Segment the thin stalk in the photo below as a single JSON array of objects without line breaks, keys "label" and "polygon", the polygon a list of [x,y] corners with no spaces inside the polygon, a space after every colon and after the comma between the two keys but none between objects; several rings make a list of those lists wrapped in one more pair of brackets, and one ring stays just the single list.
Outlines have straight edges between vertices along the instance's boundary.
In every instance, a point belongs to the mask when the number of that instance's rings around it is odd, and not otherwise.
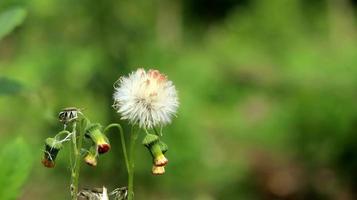
[{"label": "thin stalk", "polygon": [[61,131],[57,134],[56,134],[55,138],[58,139],[58,137],[62,136],[60,135],[66,134],[67,135],[66,138],[70,133],[70,132],[66,130],[63,130]]},{"label": "thin stalk", "polygon": [[[72,127],[72,137],[71,154],[70,158],[71,162],[71,183],[70,187],[71,197],[72,200],[77,200],[78,186],[76,183],[77,176],[76,169],[76,163],[77,157],[79,153],[77,148],[76,129],[76,122],[73,122]],[[73,161],[74,158],[74,163]]]},{"label": "thin stalk", "polygon": [[125,140],[123,130],[120,124],[114,123],[109,125],[105,128],[104,133],[105,134],[110,128],[115,127],[117,127],[119,131],[121,141],[122,149],[125,161],[127,171],[128,175],[130,170],[128,157],[127,153]]},{"label": "thin stalk", "polygon": [[82,148],[83,140],[87,121],[88,120],[84,118],[81,122],[80,124],[78,141],[77,142],[76,129],[76,122],[73,123],[72,137],[73,145],[73,149],[74,165],[72,165],[71,182],[71,192],[72,200],[77,200],[77,198],[79,187],[78,188],[79,182],[79,178],[81,162],[81,157],[80,152]]},{"label": "thin stalk", "polygon": [[134,129],[134,126],[131,130],[130,139],[129,160],[129,164],[128,183],[128,200],[133,200],[134,198],[134,189],[133,185],[134,181],[134,170],[135,166],[134,162],[135,156],[134,157],[135,149],[135,144],[138,137],[138,131]]},{"label": "thin stalk", "polygon": [[158,132],[154,126],[153,129],[156,135],[158,136],[162,136],[162,132]]}]

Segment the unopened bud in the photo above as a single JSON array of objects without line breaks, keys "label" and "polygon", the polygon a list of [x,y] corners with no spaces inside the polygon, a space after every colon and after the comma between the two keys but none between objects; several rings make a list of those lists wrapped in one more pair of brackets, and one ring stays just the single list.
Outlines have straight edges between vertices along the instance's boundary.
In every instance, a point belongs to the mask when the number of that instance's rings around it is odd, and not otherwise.
[{"label": "unopened bud", "polygon": [[[144,139],[143,142],[143,144],[147,147],[151,154],[153,158],[154,165],[157,166],[164,166],[168,163],[168,159],[164,156],[162,149],[161,151],[160,142],[158,136],[151,134],[147,134]],[[165,153],[167,149],[166,147],[165,151]],[[167,148],[167,145],[166,146]]]},{"label": "unopened bud", "polygon": [[96,145],[98,149],[97,149],[99,154],[103,154],[109,151],[111,147],[110,146],[108,138],[101,132],[101,126],[98,124],[92,124],[87,128],[86,133],[86,137],[89,137]]},{"label": "unopened bud", "polygon": [[46,167],[49,168],[53,168],[55,165],[55,160],[59,151],[62,147],[62,144],[57,140],[53,138],[47,138],[45,141],[45,149],[44,156],[42,160],[42,164]]}]

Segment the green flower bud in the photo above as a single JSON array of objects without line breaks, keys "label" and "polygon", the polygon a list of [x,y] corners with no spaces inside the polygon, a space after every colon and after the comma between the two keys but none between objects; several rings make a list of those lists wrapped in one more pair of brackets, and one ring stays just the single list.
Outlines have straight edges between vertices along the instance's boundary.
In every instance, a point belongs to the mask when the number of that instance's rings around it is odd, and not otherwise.
[{"label": "green flower bud", "polygon": [[109,151],[111,147],[110,146],[108,138],[101,132],[101,126],[98,124],[92,124],[87,128],[86,133],[86,137],[90,138],[95,144],[97,147],[98,152],[99,154],[103,154]]},{"label": "green flower bud", "polygon": [[62,147],[62,144],[57,140],[53,138],[47,138],[45,141],[45,147],[44,158],[42,159],[42,163],[45,167],[49,168],[53,168],[55,165],[55,160],[59,151]]},{"label": "green flower bud", "polygon": [[168,162],[168,160],[164,155],[161,149],[160,144],[159,137],[155,135],[151,134],[147,134],[144,139],[143,142],[143,144],[147,147],[151,154],[153,158],[153,162],[155,166],[165,166]]}]

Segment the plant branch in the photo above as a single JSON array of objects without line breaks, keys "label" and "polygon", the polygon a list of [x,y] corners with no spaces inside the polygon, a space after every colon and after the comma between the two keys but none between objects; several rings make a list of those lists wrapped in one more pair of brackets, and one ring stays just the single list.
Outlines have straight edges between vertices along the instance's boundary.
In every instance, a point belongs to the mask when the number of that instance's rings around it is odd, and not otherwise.
[{"label": "plant branch", "polygon": [[128,175],[130,172],[129,172],[130,170],[128,157],[126,147],[125,139],[123,130],[120,124],[114,123],[112,124],[110,124],[105,128],[104,133],[105,134],[109,129],[113,127],[117,127],[119,131],[121,141],[122,149],[125,161],[127,171]]},{"label": "plant branch", "polygon": [[72,168],[71,179],[71,192],[72,200],[77,200],[78,190],[80,169],[81,163],[81,157],[80,152],[82,147],[86,126],[88,121],[89,120],[84,117],[80,122],[79,131],[79,135],[78,140],[77,142],[76,129],[76,122],[73,122],[72,139],[73,144],[72,147],[73,151],[74,163],[71,167]]},{"label": "plant branch", "polygon": [[130,155],[129,162],[129,166],[130,168],[128,176],[128,200],[133,200],[134,198],[134,190],[133,186],[134,178],[134,174],[135,162],[134,164],[135,155],[134,157],[135,151],[135,144],[138,137],[138,131],[133,127],[132,126],[130,137],[130,144],[129,157]]}]

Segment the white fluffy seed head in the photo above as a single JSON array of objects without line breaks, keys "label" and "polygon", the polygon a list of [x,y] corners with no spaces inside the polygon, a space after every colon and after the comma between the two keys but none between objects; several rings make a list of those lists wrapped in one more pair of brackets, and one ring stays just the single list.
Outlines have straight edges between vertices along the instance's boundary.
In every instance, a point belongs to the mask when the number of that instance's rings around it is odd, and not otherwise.
[{"label": "white fluffy seed head", "polygon": [[166,76],[162,74],[157,70],[150,70],[146,72],[144,69],[138,69],[127,76],[119,78],[116,85],[114,86],[115,90],[113,97],[114,97],[114,107],[121,115],[121,119],[129,120],[130,124],[137,124],[142,128],[152,128],[156,126],[163,126],[170,123],[172,116],[174,116],[177,110],[179,104],[176,89],[172,82],[168,80]]}]

